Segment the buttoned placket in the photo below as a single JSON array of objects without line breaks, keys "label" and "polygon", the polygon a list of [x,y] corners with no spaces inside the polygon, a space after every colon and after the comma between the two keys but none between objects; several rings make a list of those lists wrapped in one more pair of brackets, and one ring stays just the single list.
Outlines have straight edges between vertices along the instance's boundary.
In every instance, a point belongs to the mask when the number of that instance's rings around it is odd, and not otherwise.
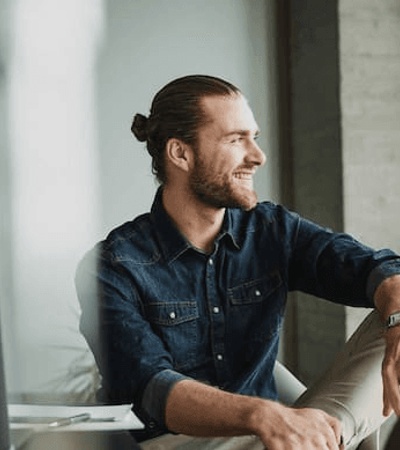
[{"label": "buttoned placket", "polygon": [[211,327],[211,341],[214,364],[217,380],[219,384],[223,384],[227,377],[227,368],[225,358],[226,354],[225,349],[225,322],[224,309],[221,304],[221,299],[218,290],[218,264],[219,260],[218,251],[218,244],[216,244],[215,249],[212,255],[210,255],[206,263],[206,292],[208,309]]}]

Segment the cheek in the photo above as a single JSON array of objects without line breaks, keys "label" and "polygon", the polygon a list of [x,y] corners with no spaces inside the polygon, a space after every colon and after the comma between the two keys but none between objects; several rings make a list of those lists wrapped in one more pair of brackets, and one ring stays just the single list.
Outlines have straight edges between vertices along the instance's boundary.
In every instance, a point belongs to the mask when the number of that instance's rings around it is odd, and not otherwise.
[{"label": "cheek", "polygon": [[234,170],[241,165],[242,161],[241,156],[241,152],[231,147],[227,148],[223,146],[216,146],[197,156],[195,163],[197,169],[202,172],[211,175],[215,178],[224,177],[225,179],[231,176]]},{"label": "cheek", "polygon": [[242,161],[240,157],[239,152],[235,152],[232,148],[230,151],[220,151],[217,155],[216,153],[209,163],[215,168],[221,171],[227,172],[231,172],[235,170],[240,165]]}]

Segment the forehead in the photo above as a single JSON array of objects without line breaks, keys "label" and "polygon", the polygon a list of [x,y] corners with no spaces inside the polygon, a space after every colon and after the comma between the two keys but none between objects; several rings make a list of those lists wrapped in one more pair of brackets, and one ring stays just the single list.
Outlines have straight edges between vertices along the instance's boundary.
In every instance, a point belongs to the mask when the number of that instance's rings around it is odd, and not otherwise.
[{"label": "forehead", "polygon": [[206,121],[202,128],[222,132],[229,132],[237,130],[246,131],[244,130],[252,131],[258,129],[258,127],[252,111],[245,97],[239,93],[234,95],[224,96],[208,96],[204,97],[200,100],[200,104],[206,117]]}]

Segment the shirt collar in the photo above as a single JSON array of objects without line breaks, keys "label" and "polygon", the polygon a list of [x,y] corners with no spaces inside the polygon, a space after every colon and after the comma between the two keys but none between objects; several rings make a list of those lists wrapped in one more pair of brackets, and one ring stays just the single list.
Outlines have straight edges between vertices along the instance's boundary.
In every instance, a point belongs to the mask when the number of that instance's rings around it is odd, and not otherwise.
[{"label": "shirt collar", "polygon": [[240,240],[240,232],[239,234],[240,228],[240,221],[238,215],[239,211],[231,209],[226,209],[223,223],[221,229],[221,231],[217,239],[220,240],[226,236],[230,238],[230,242],[239,250],[241,246],[239,242]]},{"label": "shirt collar", "polygon": [[[171,262],[177,258],[186,251],[194,248],[186,238],[181,234],[164,208],[162,201],[162,187],[160,187],[157,192],[151,210],[151,218],[158,240],[163,255],[168,262]],[[216,241],[221,241],[226,235],[237,250],[240,248],[239,239],[239,222],[231,210],[227,209],[225,214],[223,223]]]}]

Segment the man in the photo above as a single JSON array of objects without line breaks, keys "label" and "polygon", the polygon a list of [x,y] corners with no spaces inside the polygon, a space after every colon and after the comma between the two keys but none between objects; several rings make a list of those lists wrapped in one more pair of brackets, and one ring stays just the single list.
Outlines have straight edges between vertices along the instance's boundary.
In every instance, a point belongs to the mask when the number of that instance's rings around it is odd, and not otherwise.
[{"label": "man", "polygon": [[[400,354],[400,327],[392,326],[385,333],[386,346],[381,337],[384,323],[389,317],[395,326],[399,321],[395,314],[400,310],[400,257],[388,250],[375,251],[357,242],[348,235],[334,233],[303,219],[279,205],[258,202],[253,186],[253,175],[267,159],[257,144],[258,127],[248,103],[238,88],[223,80],[207,76],[189,76],[172,81],[155,96],[149,117],[136,115],[131,129],[139,140],[147,143],[153,169],[161,185],[150,212],[116,229],[96,248],[97,264],[91,273],[83,262],[78,272],[77,283],[82,309],[81,329],[93,351],[103,378],[102,396],[110,402],[131,402],[151,433],[163,435],[143,444],[145,448],[211,448],[326,449],[353,448],[393,410],[400,415],[400,396],[398,386]],[[342,304],[378,308],[381,319],[371,316],[328,376],[304,395],[293,408],[278,402],[273,372],[287,292],[291,290],[301,290]],[[381,401],[372,406],[373,419],[364,412],[373,395],[381,397],[379,368],[386,347],[383,368],[383,417]],[[99,334],[94,333],[91,318],[95,312],[99,317]],[[363,391],[359,389],[361,368]]]}]

